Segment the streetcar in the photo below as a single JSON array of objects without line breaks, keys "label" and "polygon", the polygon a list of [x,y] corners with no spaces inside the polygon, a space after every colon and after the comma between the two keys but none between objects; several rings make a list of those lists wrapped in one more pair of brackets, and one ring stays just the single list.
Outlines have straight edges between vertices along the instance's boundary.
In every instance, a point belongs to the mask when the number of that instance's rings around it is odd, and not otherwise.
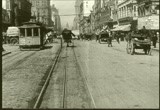
[{"label": "streetcar", "polygon": [[45,39],[46,30],[44,26],[43,27],[42,23],[32,22],[26,22],[21,26],[19,27],[20,31],[19,42],[19,46],[20,50],[31,49],[39,49],[37,50],[43,49],[43,48],[45,44],[46,38]]}]

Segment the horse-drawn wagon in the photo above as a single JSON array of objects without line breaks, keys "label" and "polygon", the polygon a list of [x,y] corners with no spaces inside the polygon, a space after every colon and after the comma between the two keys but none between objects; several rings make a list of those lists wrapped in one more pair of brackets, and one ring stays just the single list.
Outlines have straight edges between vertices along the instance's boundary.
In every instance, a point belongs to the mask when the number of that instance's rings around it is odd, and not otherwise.
[{"label": "horse-drawn wagon", "polygon": [[146,38],[148,37],[141,34],[131,34],[131,35],[127,42],[127,46],[126,49],[127,53],[132,55],[135,54],[135,49],[144,49],[142,50],[146,53],[145,54],[151,55],[151,42],[150,38]]}]

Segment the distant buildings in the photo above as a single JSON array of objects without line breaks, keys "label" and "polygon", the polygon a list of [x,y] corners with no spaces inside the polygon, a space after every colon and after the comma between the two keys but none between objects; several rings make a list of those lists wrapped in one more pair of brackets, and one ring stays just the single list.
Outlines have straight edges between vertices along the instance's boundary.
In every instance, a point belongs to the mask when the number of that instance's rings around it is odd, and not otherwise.
[{"label": "distant buildings", "polygon": [[52,20],[54,23],[54,29],[59,32],[61,32],[61,19],[60,18],[58,9],[56,8],[54,4],[53,4],[51,8],[51,12]]},{"label": "distant buildings", "polygon": [[159,0],[137,0],[138,8],[138,29],[140,29],[144,26],[148,29],[155,30],[159,31]]},{"label": "distant buildings", "polygon": [[[75,5],[76,13],[77,17],[76,15],[74,22],[76,28],[78,23],[79,27],[80,33],[94,33],[98,30],[102,30],[103,28],[107,28],[109,27],[111,29],[117,28],[117,27],[122,30],[131,30],[142,29],[143,25],[144,26],[148,29],[157,30],[159,30],[159,1],[157,0],[94,0],[94,5],[92,5],[92,10],[89,15],[85,15],[85,14],[87,11],[85,10],[88,5],[90,0],[77,0]],[[89,30],[89,29],[85,29],[90,27],[90,31],[86,31]]]},{"label": "distant buildings", "polygon": [[76,13],[73,23],[73,29],[75,30],[79,29],[79,26],[80,20],[83,16],[83,10],[82,12],[83,7],[82,9],[83,1],[84,0],[76,0],[75,5],[75,15]]},{"label": "distant buildings", "polygon": [[2,8],[2,32],[6,32],[6,31],[8,27],[9,26],[10,26],[9,14],[6,12],[8,11]]},{"label": "distant buildings", "polygon": [[9,15],[9,19],[10,25],[17,26],[23,25],[21,24],[24,22],[26,22],[30,20],[31,14],[31,2],[30,4],[29,0],[5,0],[1,1],[5,4],[2,5],[6,5],[5,7],[7,11],[7,12]]},{"label": "distant buildings", "polygon": [[49,26],[53,26],[53,23],[51,19],[51,13],[50,0],[28,0],[31,2],[32,6],[31,10],[32,16],[35,16],[37,21],[40,22],[42,22],[44,25]]},{"label": "distant buildings", "polygon": [[76,16],[74,20],[74,29],[79,29],[80,33],[86,33],[90,32],[90,29],[88,29],[90,26],[89,27],[90,23],[89,21],[88,21],[90,13],[91,13],[92,7],[94,5],[94,1],[92,0],[76,0],[75,4],[75,8]]}]

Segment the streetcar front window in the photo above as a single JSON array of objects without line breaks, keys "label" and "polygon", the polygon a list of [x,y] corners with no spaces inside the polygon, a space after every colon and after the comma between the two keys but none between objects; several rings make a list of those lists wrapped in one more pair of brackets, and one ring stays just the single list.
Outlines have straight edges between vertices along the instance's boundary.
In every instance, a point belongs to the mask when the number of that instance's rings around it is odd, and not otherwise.
[{"label": "streetcar front window", "polygon": [[27,30],[27,36],[32,36],[32,30],[33,29],[29,28]]},{"label": "streetcar front window", "polygon": [[33,34],[34,36],[38,36],[38,28],[34,28],[33,30]]},{"label": "streetcar front window", "polygon": [[20,37],[25,37],[25,30],[26,29],[22,28],[20,30]]}]

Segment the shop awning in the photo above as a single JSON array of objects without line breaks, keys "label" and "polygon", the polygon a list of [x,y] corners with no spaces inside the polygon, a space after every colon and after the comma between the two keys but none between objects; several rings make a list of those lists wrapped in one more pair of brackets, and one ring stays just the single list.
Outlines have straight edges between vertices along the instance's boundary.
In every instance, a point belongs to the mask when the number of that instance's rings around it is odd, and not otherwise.
[{"label": "shop awning", "polygon": [[114,29],[110,30],[113,31],[130,31],[130,26],[132,25],[129,24],[127,25],[122,25],[118,26]]}]

